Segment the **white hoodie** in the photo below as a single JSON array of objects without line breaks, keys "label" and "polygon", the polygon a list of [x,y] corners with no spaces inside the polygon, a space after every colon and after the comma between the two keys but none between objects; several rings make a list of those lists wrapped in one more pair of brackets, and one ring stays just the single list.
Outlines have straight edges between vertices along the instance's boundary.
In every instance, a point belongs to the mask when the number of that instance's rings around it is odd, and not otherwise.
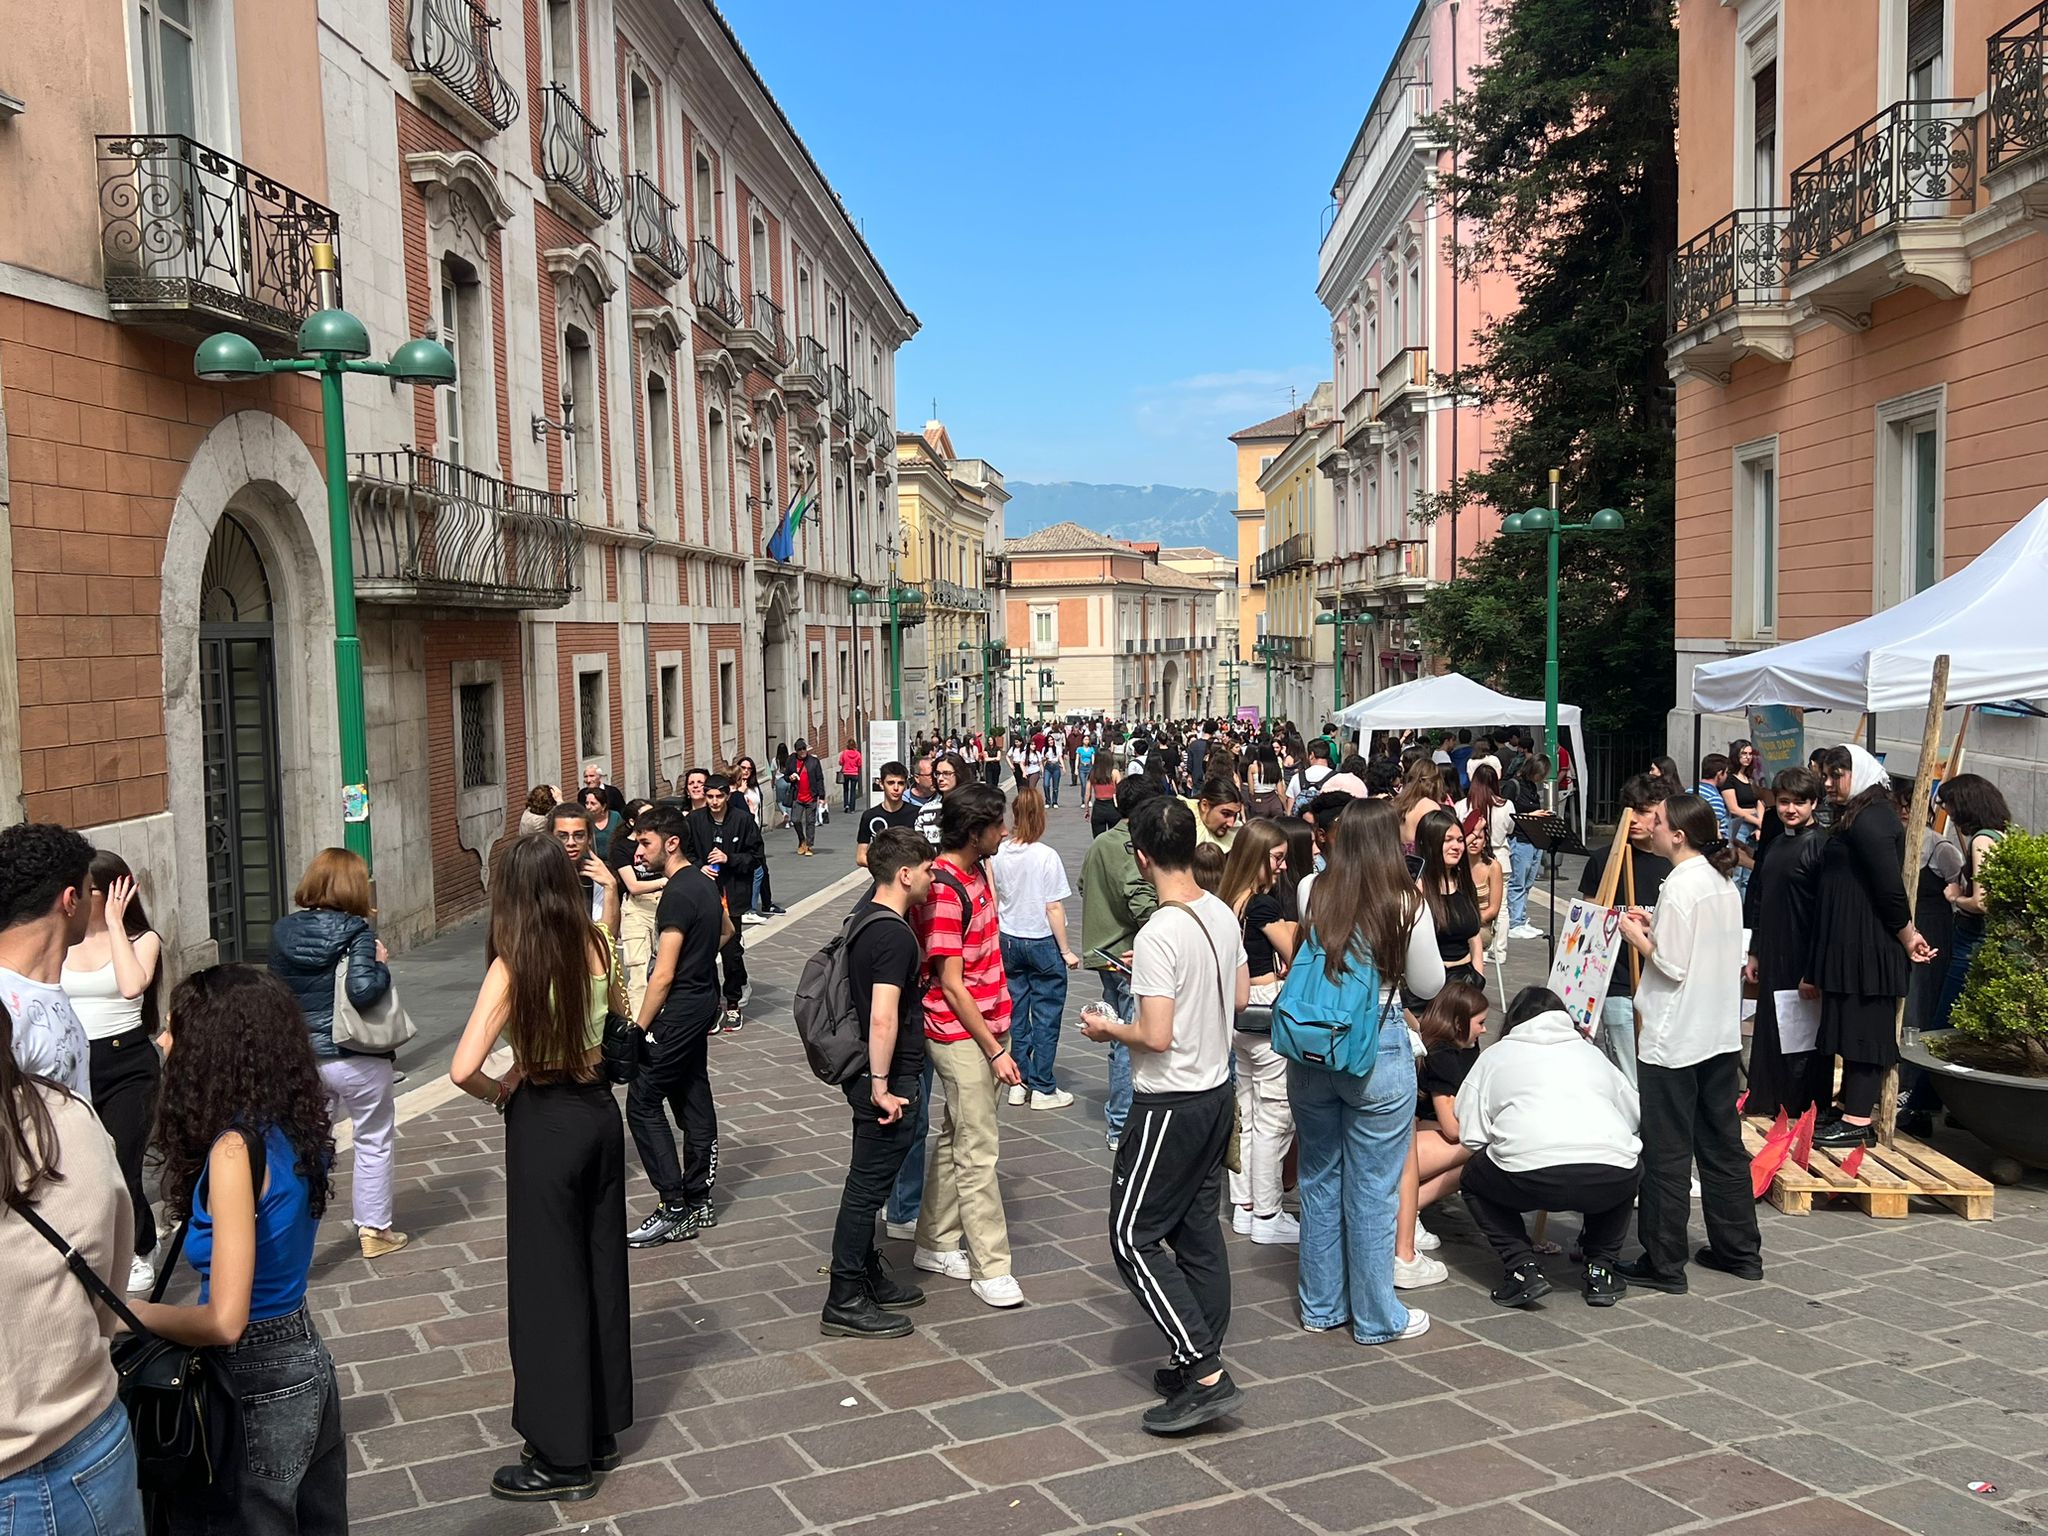
[{"label": "white hoodie", "polygon": [[1640,1155],[1638,1092],[1597,1046],[1580,1035],[1567,1012],[1553,1011],[1530,1018],[1482,1053],[1461,1088],[1454,1105],[1462,1143],[1475,1152],[1485,1151],[1496,1167],[1514,1174],[1573,1164],[1599,1164],[1625,1168],[1637,1165]]}]

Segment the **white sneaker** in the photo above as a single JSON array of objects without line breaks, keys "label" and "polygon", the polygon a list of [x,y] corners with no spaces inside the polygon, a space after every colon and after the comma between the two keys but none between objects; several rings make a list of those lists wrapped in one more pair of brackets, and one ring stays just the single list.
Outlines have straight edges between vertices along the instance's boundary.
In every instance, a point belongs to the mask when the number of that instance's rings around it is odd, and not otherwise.
[{"label": "white sneaker", "polygon": [[1518,939],[1544,938],[1544,931],[1531,924],[1525,922],[1508,929],[1508,937]]},{"label": "white sneaker", "polygon": [[144,1295],[154,1287],[157,1272],[147,1256],[138,1255],[132,1258],[126,1290],[131,1295]]},{"label": "white sneaker", "polygon": [[759,913],[749,910],[742,913],[740,922],[743,927],[751,927],[765,924],[770,919]]},{"label": "white sneaker", "polygon": [[1404,1261],[1396,1255],[1393,1266],[1394,1286],[1398,1289],[1417,1289],[1439,1284],[1448,1278],[1448,1269],[1442,1262],[1424,1254],[1419,1254],[1414,1261]]},{"label": "white sneaker", "polygon": [[1441,1238],[1426,1228],[1418,1215],[1415,1222],[1413,1240],[1415,1248],[1420,1252],[1434,1251],[1441,1247]]},{"label": "white sneaker", "polygon": [[1282,1211],[1270,1217],[1254,1217],[1250,1224],[1250,1239],[1254,1244],[1295,1245],[1300,1242],[1300,1225],[1298,1219],[1289,1213]]},{"label": "white sneaker", "polygon": [[908,1240],[914,1239],[916,1234],[916,1225],[914,1221],[901,1223],[884,1220],[885,1235],[891,1239]]},{"label": "white sneaker", "polygon": [[[999,1309],[1016,1307],[1024,1304],[1025,1298],[1017,1281],[1012,1274],[971,1281],[971,1288],[975,1295],[986,1304]],[[961,1257],[963,1271],[965,1267],[964,1253]]]},{"label": "white sneaker", "polygon": [[1022,1084],[1011,1086],[1008,1091],[1008,1104],[1012,1107],[1020,1107],[1025,1105],[1027,1101],[1027,1090]]},{"label": "white sneaker", "polygon": [[913,1266],[918,1269],[943,1275],[950,1279],[969,1280],[971,1272],[968,1258],[964,1251],[956,1250],[941,1252],[918,1248],[913,1253]]},{"label": "white sneaker", "polygon": [[1430,1326],[1430,1315],[1422,1309],[1409,1308],[1409,1323],[1397,1337],[1402,1340],[1416,1338],[1427,1332]]},{"label": "white sneaker", "polygon": [[1030,1092],[1029,1107],[1033,1110],[1058,1110],[1071,1106],[1074,1102],[1074,1095],[1068,1091],[1056,1089],[1053,1093]]},{"label": "white sneaker", "polygon": [[1232,1230],[1239,1235],[1250,1235],[1254,1218],[1252,1210],[1248,1207],[1234,1205],[1232,1211]]}]

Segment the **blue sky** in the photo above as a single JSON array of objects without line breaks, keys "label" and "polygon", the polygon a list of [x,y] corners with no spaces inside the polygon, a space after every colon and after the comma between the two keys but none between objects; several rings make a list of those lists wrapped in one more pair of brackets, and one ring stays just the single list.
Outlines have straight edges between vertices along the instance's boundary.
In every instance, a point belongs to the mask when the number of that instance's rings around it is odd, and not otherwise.
[{"label": "blue sky", "polygon": [[1289,408],[1289,385],[1305,392],[1329,372],[1328,321],[1314,294],[1320,219],[1338,167],[1413,8],[1413,0],[1353,0],[1292,11],[1229,0],[958,0],[913,5],[892,0],[723,0],[738,35],[924,327],[898,357],[898,422],[922,422],[934,396],[959,452],[987,458],[1012,479],[1232,486],[1229,431]]}]

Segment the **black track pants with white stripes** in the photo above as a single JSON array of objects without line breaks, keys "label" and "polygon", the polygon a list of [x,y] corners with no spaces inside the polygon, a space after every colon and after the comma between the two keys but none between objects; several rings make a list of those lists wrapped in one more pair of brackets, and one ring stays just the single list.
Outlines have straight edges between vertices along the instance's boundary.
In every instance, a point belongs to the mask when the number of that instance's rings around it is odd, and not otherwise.
[{"label": "black track pants with white stripes", "polygon": [[1114,1162],[1110,1217],[1113,1258],[1125,1283],[1170,1344],[1171,1360],[1198,1378],[1218,1369],[1231,1306],[1230,1272],[1219,1216],[1225,1153],[1232,1123],[1233,1093],[1227,1082],[1207,1091],[1181,1094],[1135,1094]]}]

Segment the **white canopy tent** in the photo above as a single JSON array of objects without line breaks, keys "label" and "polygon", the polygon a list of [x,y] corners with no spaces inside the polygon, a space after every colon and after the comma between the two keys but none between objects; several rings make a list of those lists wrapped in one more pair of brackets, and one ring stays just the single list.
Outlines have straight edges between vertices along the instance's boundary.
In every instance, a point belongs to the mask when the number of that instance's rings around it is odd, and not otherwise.
[{"label": "white canopy tent", "polygon": [[[1335,716],[1340,726],[1363,735],[1375,730],[1476,727],[1496,724],[1530,726],[1540,731],[1546,723],[1545,701],[1520,699],[1502,694],[1456,672],[1401,683],[1347,706]],[[1586,752],[1581,709],[1562,703],[1558,707],[1558,728],[1571,730],[1577,761],[1583,774]],[[1578,831],[1583,840],[1586,829],[1586,795],[1577,795]]]},{"label": "white canopy tent", "polygon": [[2048,649],[2040,638],[2039,622],[2048,591],[2048,501],[2043,502],[1967,566],[1912,598],[1862,620],[1808,638],[1697,667],[1691,699],[1696,711],[1731,712],[1762,704],[1858,712],[1926,708],[1935,658],[1944,652],[1952,658],[1946,705],[1993,704],[2048,695]]}]

